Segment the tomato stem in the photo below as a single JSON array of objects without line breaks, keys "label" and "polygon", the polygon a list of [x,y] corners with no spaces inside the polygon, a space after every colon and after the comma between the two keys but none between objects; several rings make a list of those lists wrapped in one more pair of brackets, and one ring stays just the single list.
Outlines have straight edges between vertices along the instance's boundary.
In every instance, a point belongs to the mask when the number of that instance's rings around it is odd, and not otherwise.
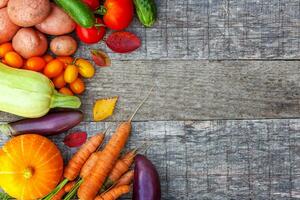
[{"label": "tomato stem", "polygon": [[101,15],[105,15],[107,11],[107,9],[103,6],[101,6],[93,13]]}]

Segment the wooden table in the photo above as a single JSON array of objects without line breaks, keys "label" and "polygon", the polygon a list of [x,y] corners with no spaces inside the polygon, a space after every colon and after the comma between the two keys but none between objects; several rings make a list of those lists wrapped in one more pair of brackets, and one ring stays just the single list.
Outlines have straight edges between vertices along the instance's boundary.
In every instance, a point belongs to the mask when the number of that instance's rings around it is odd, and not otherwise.
[{"label": "wooden table", "polygon": [[[113,124],[113,130],[119,121],[127,119],[150,88],[155,85],[154,92],[135,118],[133,125],[133,133],[127,148],[137,147],[146,142],[153,144],[147,154],[159,170],[162,185],[163,199],[174,200],[188,199],[192,200],[207,199],[215,200],[232,199],[240,200],[245,199],[259,200],[274,199],[300,199],[300,61],[300,4],[298,0],[188,0],[184,1],[174,0],[158,0],[159,19],[153,28],[145,29],[135,20],[129,29],[139,35],[144,45],[134,53],[126,55],[110,54],[113,61],[112,67],[97,69],[97,76],[87,82],[87,90],[82,97],[82,110],[86,113],[84,122],[72,130],[86,130],[91,135]],[[97,123],[93,122],[91,112],[94,99],[116,95],[120,97],[115,115],[105,122]],[[72,153],[62,142],[64,134],[53,138],[68,158]],[[88,46],[81,45],[77,55],[89,58]],[[17,119],[13,116],[1,113],[1,121],[9,121]],[[100,48],[110,52],[102,43],[91,48]]]}]

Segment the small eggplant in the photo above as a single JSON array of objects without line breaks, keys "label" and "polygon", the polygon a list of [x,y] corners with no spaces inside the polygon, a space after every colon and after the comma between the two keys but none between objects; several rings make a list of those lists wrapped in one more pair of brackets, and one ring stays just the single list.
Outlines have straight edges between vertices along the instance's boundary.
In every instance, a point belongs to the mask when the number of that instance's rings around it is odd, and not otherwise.
[{"label": "small eggplant", "polygon": [[134,177],[133,190],[133,200],[160,200],[161,198],[161,192],[159,176],[157,171],[154,165],[145,156],[141,155],[137,155],[135,159]]},{"label": "small eggplant", "polygon": [[68,130],[72,128],[78,124],[83,120],[83,113],[80,111],[62,111],[58,112],[50,113],[40,118],[30,119],[24,119],[17,121],[5,124],[0,124],[0,132],[9,136],[14,136],[26,133],[34,133],[46,136],[47,135],[53,135],[61,133]]}]

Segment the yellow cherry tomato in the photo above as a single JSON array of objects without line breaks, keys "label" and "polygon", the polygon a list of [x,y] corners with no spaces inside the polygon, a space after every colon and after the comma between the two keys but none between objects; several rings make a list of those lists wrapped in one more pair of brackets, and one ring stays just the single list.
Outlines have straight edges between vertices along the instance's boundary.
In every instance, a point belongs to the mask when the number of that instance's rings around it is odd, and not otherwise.
[{"label": "yellow cherry tomato", "polygon": [[60,61],[57,59],[53,59],[55,60],[50,61],[46,66],[43,71],[44,75],[45,75],[49,78],[53,78],[58,76],[62,73],[64,66],[64,64]]},{"label": "yellow cherry tomato", "polygon": [[8,65],[15,68],[20,68],[22,67],[24,62],[22,57],[20,55],[13,51],[9,51],[11,52],[7,52],[4,57],[5,60]]},{"label": "yellow cherry tomato", "polygon": [[83,93],[85,89],[85,85],[83,81],[79,78],[77,78],[74,82],[70,83],[70,87],[73,93],[78,94],[79,94]]},{"label": "yellow cherry tomato", "polygon": [[30,70],[35,71],[39,71],[43,70],[47,63],[46,62],[42,57],[32,57],[27,60],[25,65],[24,68]]},{"label": "yellow cherry tomato", "polygon": [[79,70],[79,74],[83,77],[86,78],[90,78],[94,76],[95,72],[94,66],[88,61],[84,59],[80,59],[82,58],[75,60],[75,65],[78,66]]},{"label": "yellow cherry tomato", "polygon": [[64,75],[64,79],[67,83],[71,83],[75,81],[77,79],[78,75],[78,67],[74,65],[68,65],[66,69],[65,70]]}]

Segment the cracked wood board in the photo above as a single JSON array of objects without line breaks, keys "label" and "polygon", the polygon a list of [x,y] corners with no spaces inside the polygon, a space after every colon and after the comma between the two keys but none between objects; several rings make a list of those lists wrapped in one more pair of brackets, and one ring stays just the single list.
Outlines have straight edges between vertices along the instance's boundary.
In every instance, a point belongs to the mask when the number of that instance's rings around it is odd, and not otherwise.
[{"label": "cracked wood board", "polygon": [[[113,96],[120,96],[115,113],[108,121],[116,121],[128,119],[133,111],[153,85],[155,86],[153,93],[134,119],[139,121],[152,120],[193,120],[216,119],[244,119],[267,118],[295,118],[300,117],[300,62],[292,61],[227,61],[219,62],[195,61],[113,61],[113,66],[109,68],[97,68],[97,72],[94,78],[85,80],[87,89],[82,97],[82,108],[85,114],[85,121],[92,121],[92,109],[94,101],[98,98]],[[14,116],[1,112],[0,117],[1,121],[10,121],[16,119]]]}]

